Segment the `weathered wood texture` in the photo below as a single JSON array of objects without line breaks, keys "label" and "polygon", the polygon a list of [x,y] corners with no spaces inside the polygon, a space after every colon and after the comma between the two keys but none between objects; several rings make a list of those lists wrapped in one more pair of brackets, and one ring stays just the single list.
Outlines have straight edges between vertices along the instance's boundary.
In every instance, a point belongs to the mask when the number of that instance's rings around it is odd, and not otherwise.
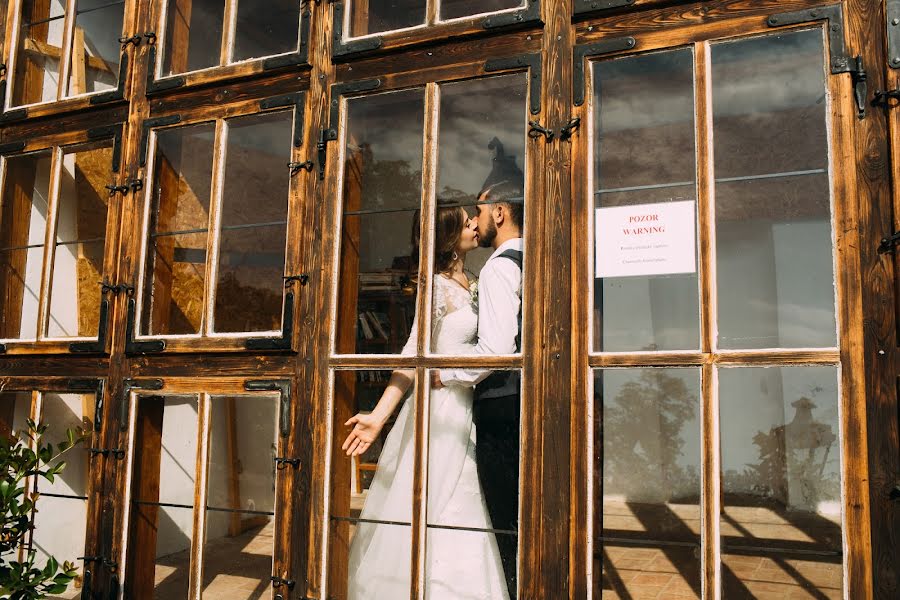
[{"label": "weathered wood texture", "polygon": [[[328,124],[331,84],[378,77],[384,90],[483,76],[485,59],[542,53],[542,111],[534,120],[557,131],[573,116],[582,117],[582,128],[571,141],[528,140],[527,167],[525,331],[523,358],[501,357],[475,363],[453,357],[330,357],[333,319],[356,312],[342,293],[332,296],[337,268],[338,197],[345,165],[337,142],[327,142],[326,178],[302,170],[292,181],[286,272],[308,273],[309,284],[296,287],[295,354],[246,352],[240,340],[176,340],[165,354],[138,356],[125,355],[127,293],[110,294],[109,356],[70,356],[67,344],[13,345],[0,358],[0,377],[19,377],[45,390],[59,382],[45,375],[109,378],[99,443],[108,448],[136,448],[126,460],[94,460],[87,550],[120,561],[130,534],[128,557],[120,576],[129,583],[126,597],[152,597],[153,575],[128,569],[154,560],[153,531],[126,527],[125,491],[151,485],[152,453],[159,462],[159,439],[147,414],[140,418],[135,441],[123,427],[119,405],[127,378],[163,378],[170,392],[237,393],[246,379],[288,379],[292,381],[291,430],[280,451],[301,460],[301,468],[280,472],[277,487],[274,574],[298,581],[293,590],[280,589],[286,600],[339,594],[346,579],[345,553],[328,543],[348,536],[328,515],[345,513],[328,487],[349,481],[349,462],[337,459],[335,424],[346,420],[353,384],[351,368],[432,367],[473,364],[524,368],[520,598],[586,598],[591,593],[589,543],[588,480],[597,467],[591,448],[590,369],[599,367],[698,366],[704,374],[704,466],[717,471],[717,415],[712,384],[716,365],[841,364],[845,399],[842,418],[845,460],[849,597],[895,598],[900,588],[900,512],[886,499],[900,472],[898,437],[897,322],[900,300],[897,256],[876,254],[879,239],[900,226],[900,147],[900,110],[870,109],[866,120],[855,119],[847,74],[832,77],[837,123],[832,135],[839,167],[838,260],[842,347],[837,351],[810,349],[767,352],[712,352],[713,283],[708,278],[714,240],[702,237],[700,272],[704,280],[702,349],[688,353],[589,354],[590,249],[586,235],[593,206],[587,188],[590,153],[587,106],[572,106],[572,46],[627,35],[638,37],[636,52],[764,31],[766,14],[834,3],[820,0],[715,0],[708,2],[638,0],[631,6],[573,17],[571,0],[543,0],[541,23],[508,30],[484,30],[481,17],[384,35],[381,49],[332,61],[332,3],[310,2],[309,65],[265,71],[260,60],[185,75],[185,85],[147,96],[151,44],[126,47],[129,66],[123,101],[95,106],[84,96],[28,108],[28,119],[0,125],[0,142],[26,141],[26,151],[85,141],[87,129],[125,121],[121,172],[109,178],[115,184],[149,177],[140,163],[142,124],[147,117],[180,114],[186,123],[256,113],[262,98],[307,89],[302,147],[294,149],[291,161],[316,160],[317,133]],[[111,200],[104,271],[114,284],[138,285],[146,195],[129,193]],[[843,1],[849,50],[864,57],[871,90],[898,87],[900,72],[885,67],[883,3],[877,0]],[[159,31],[161,2],[137,0],[127,3],[124,33]],[[29,66],[5,76],[21,104],[39,93],[44,71],[22,51],[16,59]],[[715,598],[715,551],[705,551],[707,595]],[[718,510],[716,488],[703,489],[708,518]],[[419,466],[425,465],[425,422],[419,419]],[[111,573],[103,571],[94,584],[98,594],[108,591]],[[0,31],[7,59],[19,41]],[[701,192],[701,226],[712,218],[702,210],[713,202]],[[186,43],[172,63],[186,65]],[[16,286],[6,285],[2,302],[9,303]],[[221,39],[220,59],[235,39]],[[14,205],[4,198],[2,223]],[[125,465],[137,457],[132,481]],[[707,523],[706,538],[716,535],[715,523]],[[233,22],[235,2],[229,2],[228,20]],[[199,592],[198,564],[192,598]],[[701,142],[698,169],[705,169]],[[354,340],[338,340],[338,350]],[[10,1],[8,15],[19,5]]]}]

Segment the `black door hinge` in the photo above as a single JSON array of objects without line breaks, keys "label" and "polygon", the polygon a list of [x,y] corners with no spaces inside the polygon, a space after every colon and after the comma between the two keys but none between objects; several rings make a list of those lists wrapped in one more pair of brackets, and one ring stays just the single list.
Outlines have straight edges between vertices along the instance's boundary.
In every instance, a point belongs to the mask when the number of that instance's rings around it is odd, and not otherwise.
[{"label": "black door hinge", "polygon": [[595,43],[576,45],[573,50],[573,83],[572,98],[575,106],[581,106],[585,99],[585,58],[589,56],[600,56],[633,49],[638,45],[634,37],[628,36],[606,40]]},{"label": "black door hinge", "polygon": [[158,378],[146,379],[139,379],[125,378],[123,384],[119,408],[120,428],[123,431],[127,431],[129,425],[128,412],[130,401],[131,392],[136,389],[147,390],[161,390],[164,386],[164,381]]},{"label": "black door hinge", "polygon": [[900,231],[898,231],[889,237],[883,237],[877,250],[879,254],[884,254],[894,252],[897,246],[900,245]]},{"label": "black door hinge", "polygon": [[95,379],[70,379],[67,383],[67,390],[71,392],[95,393],[94,428],[94,432],[99,433],[102,426],[102,417],[105,405],[104,393],[105,387],[105,380],[101,378]]},{"label": "black door hinge", "polygon": [[541,23],[540,0],[526,0],[525,6],[513,12],[500,13],[487,17],[482,20],[482,27],[487,30],[494,30],[499,28],[512,27],[518,27],[527,25]]},{"label": "black door hinge", "polygon": [[136,341],[136,302],[134,298],[129,298],[128,302],[126,328],[126,345],[125,350],[126,354],[145,354],[162,352],[166,349],[166,344],[165,340],[148,340]]},{"label": "black door hinge", "polygon": [[343,31],[344,15],[345,6],[343,2],[332,2],[332,23],[334,24],[332,33],[333,41],[332,57],[337,58],[342,58],[347,56],[371,51],[379,49],[383,44],[383,40],[381,36],[374,36],[361,39],[344,41]]},{"label": "black door hinge", "polygon": [[69,344],[69,351],[72,353],[105,353],[106,349],[106,342],[109,323],[110,304],[109,300],[106,296],[108,283],[104,282],[100,282],[102,295],[99,308],[98,327],[98,335],[96,340],[81,342],[73,342]]},{"label": "black door hinge", "polygon": [[[157,117],[145,119],[142,124],[139,159],[139,163],[141,167],[146,165],[149,143],[150,132],[152,128],[168,126],[176,124],[181,121],[181,115],[176,114],[162,117]],[[151,50],[155,50],[154,46]]]},{"label": "black door hinge", "polygon": [[280,392],[279,403],[279,417],[280,431],[281,435],[285,437],[289,435],[290,431],[290,403],[292,387],[290,379],[278,379],[274,380],[246,380],[243,387],[247,391],[276,391]]},{"label": "black door hinge", "polygon": [[[293,329],[294,297],[294,292],[287,292],[284,296],[284,303],[282,321],[282,335],[277,338],[249,338],[244,341],[245,348],[249,350],[292,350]],[[290,283],[286,279],[286,288]]]},{"label": "black door hinge", "polygon": [[900,69],[900,0],[887,0],[885,8],[886,21],[888,54],[888,63],[892,69]]},{"label": "black door hinge", "polygon": [[531,53],[505,58],[490,59],[485,62],[483,69],[486,74],[490,72],[527,69],[529,76],[529,101],[531,115],[538,115],[541,110],[541,87],[542,83],[541,58],[540,53]]}]

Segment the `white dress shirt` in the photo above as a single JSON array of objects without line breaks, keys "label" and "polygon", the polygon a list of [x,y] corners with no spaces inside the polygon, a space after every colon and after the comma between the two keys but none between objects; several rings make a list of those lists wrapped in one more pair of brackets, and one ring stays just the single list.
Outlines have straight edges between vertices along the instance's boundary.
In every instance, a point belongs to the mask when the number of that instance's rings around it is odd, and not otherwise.
[{"label": "white dress shirt", "polygon": [[[522,272],[515,262],[506,258],[496,258],[507,250],[523,251],[523,238],[514,238],[503,243],[495,250],[482,269],[478,280],[478,341],[472,352],[483,355],[499,355],[516,353],[516,338],[519,333],[519,316],[522,292]],[[494,371],[481,369],[442,369],[439,374],[443,385],[456,384],[474,386],[490,375]]]}]

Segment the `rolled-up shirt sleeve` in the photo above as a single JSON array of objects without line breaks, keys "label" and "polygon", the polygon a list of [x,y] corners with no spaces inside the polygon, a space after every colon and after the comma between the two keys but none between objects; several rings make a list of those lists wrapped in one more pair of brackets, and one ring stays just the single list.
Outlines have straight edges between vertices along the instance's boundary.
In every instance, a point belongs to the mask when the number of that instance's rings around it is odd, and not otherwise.
[{"label": "rolled-up shirt sleeve", "polygon": [[[478,285],[478,342],[474,349],[474,354],[487,355],[512,354],[516,352],[516,339],[519,327],[519,315],[521,300],[521,272],[514,262],[505,258],[496,258],[489,261],[482,270]],[[493,372],[483,369],[441,369],[440,374],[441,382],[445,385],[453,384],[475,386]]]}]

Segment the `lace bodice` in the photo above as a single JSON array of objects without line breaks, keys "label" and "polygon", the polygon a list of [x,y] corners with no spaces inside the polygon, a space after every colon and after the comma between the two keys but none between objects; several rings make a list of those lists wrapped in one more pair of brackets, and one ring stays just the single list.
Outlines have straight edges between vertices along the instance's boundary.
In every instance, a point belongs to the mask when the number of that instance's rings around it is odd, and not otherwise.
[{"label": "lace bodice", "polygon": [[[465,289],[457,282],[443,275],[435,274],[433,282],[433,294],[431,352],[438,354],[469,354],[477,340],[477,304],[470,291]],[[411,355],[416,353],[416,334],[419,318],[415,318],[410,336],[401,353],[405,355]]]}]

